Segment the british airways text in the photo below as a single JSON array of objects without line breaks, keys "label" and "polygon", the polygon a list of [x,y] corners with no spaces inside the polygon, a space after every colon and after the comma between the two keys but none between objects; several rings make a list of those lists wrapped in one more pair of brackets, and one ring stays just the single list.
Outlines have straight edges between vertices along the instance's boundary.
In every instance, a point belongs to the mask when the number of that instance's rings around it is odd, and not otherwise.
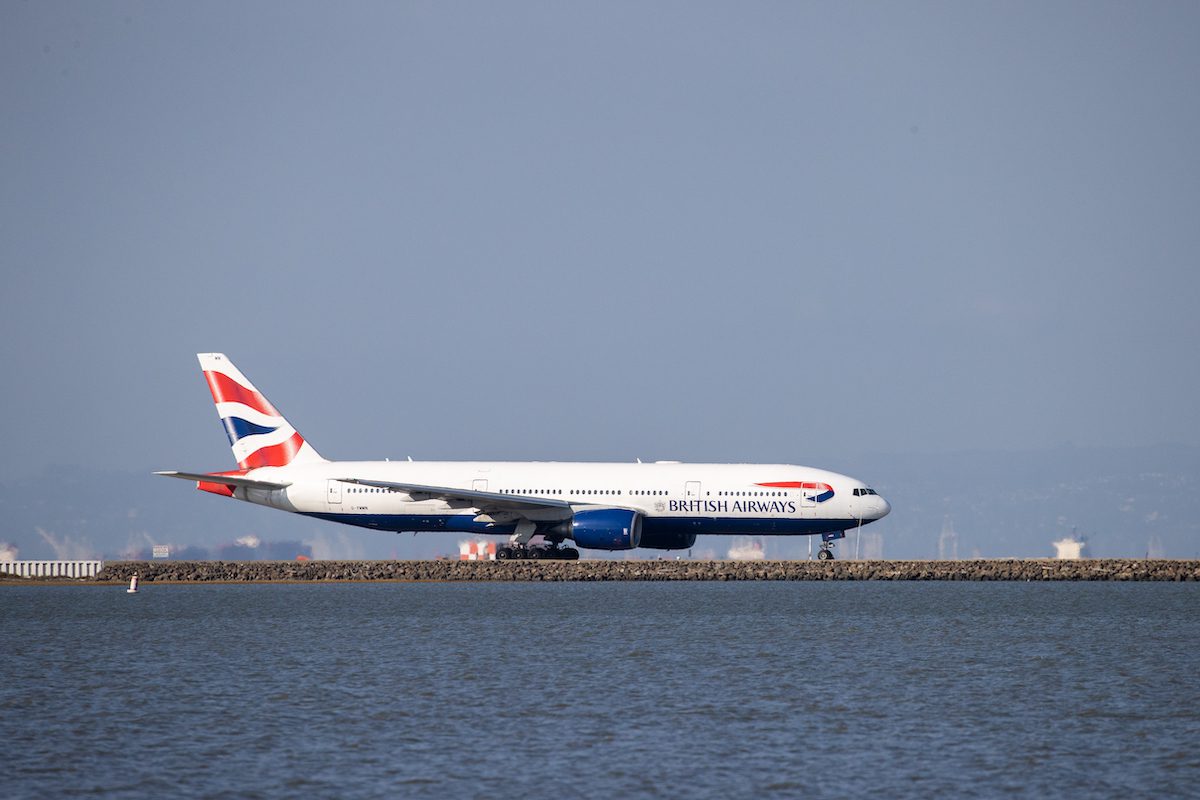
[{"label": "british airways text", "polygon": [[704,513],[782,513],[792,514],[796,513],[796,506],[794,501],[757,501],[753,500],[739,501],[683,500],[670,500],[668,506],[669,512]]}]

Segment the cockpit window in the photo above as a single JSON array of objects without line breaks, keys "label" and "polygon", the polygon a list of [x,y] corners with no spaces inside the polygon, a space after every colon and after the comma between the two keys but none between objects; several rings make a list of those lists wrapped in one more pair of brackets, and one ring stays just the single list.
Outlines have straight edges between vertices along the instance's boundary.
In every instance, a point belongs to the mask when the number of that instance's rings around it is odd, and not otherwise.
[{"label": "cockpit window", "polygon": [[866,496],[877,495],[876,491],[870,488],[855,488],[853,491],[854,496]]}]

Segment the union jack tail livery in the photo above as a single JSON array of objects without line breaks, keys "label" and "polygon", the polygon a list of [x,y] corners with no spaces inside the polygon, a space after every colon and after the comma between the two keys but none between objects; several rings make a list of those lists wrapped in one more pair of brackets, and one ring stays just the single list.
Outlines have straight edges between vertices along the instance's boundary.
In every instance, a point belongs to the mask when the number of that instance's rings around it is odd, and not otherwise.
[{"label": "union jack tail livery", "polygon": [[242,470],[249,470],[261,467],[281,467],[293,464],[325,461],[223,353],[198,354],[198,358],[218,412],[229,439],[235,459]]}]

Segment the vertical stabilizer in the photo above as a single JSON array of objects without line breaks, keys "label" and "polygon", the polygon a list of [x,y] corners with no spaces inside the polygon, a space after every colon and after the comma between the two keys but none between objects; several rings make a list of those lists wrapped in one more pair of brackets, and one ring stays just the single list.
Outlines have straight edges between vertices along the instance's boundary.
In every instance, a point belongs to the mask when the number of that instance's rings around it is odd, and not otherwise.
[{"label": "vertical stabilizer", "polygon": [[320,456],[224,354],[204,353],[197,356],[231,445],[234,456],[241,469],[252,469],[269,466],[280,467],[295,463],[324,461]]}]

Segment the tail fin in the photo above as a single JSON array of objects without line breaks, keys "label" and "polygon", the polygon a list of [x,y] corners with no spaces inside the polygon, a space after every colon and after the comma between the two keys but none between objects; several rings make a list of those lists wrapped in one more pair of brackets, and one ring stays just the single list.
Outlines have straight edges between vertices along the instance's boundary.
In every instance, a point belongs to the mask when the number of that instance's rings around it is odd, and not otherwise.
[{"label": "tail fin", "polygon": [[236,367],[225,355],[217,353],[197,354],[219,415],[228,435],[235,459],[242,470],[269,466],[278,467],[299,463],[325,461],[321,457]]}]

